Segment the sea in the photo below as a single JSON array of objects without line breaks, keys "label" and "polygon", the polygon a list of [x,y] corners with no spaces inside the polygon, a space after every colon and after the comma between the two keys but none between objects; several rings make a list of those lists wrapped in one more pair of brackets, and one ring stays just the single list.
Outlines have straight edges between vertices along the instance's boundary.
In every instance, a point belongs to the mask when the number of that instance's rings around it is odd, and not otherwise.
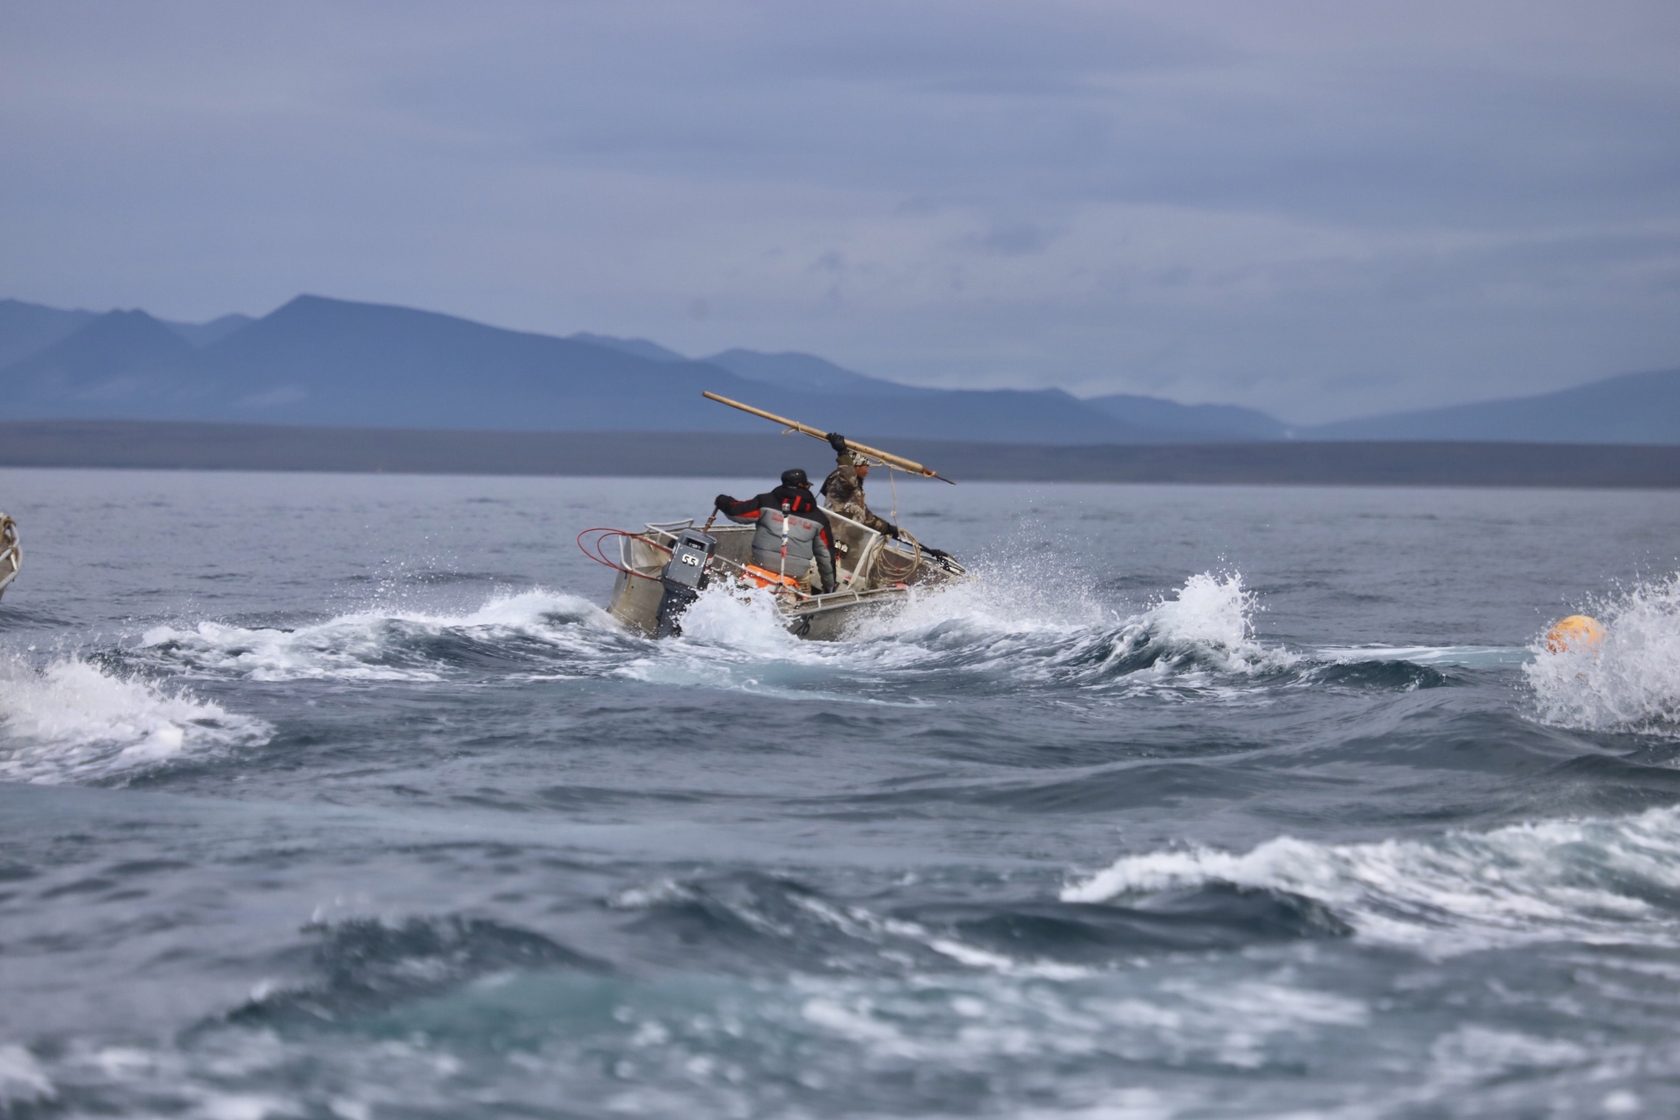
[{"label": "sea", "polygon": [[[714,493],[766,490],[785,462],[754,478],[633,479],[24,470],[0,471],[0,506],[18,520],[25,566],[0,603],[0,1116],[329,1120],[648,1117],[1352,1118],[1676,1116],[1680,1104],[1680,492],[976,484],[870,479],[874,506],[971,567],[972,579],[859,621],[841,642],[803,642],[781,630],[768,603],[709,590],[665,642],[628,633],[603,611],[615,575],[578,551],[579,531],[706,515]],[[1598,648],[1545,649],[1552,620],[1589,612],[1607,631]]]}]

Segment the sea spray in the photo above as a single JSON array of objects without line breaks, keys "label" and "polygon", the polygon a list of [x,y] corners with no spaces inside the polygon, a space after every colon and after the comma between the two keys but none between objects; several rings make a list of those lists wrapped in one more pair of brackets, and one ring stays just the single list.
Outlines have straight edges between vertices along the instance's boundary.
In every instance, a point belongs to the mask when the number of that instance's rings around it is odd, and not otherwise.
[{"label": "sea spray", "polygon": [[1626,591],[1591,602],[1589,608],[1606,629],[1602,642],[1556,652],[1546,649],[1540,637],[1531,646],[1535,658],[1522,669],[1533,695],[1537,719],[1546,724],[1575,729],[1680,736],[1680,572],[1661,580],[1638,583]]},{"label": "sea spray", "polygon": [[265,722],[225,710],[180,688],[162,686],[137,676],[125,677],[77,657],[56,661],[39,670],[13,658],[0,662],[0,778],[41,783],[103,779],[132,773],[204,751],[256,745],[268,740],[273,731]]},{"label": "sea spray", "polygon": [[1259,607],[1257,596],[1245,588],[1240,571],[1217,576],[1204,572],[1190,577],[1171,599],[1162,598],[1150,609],[1149,616],[1163,637],[1174,640],[1237,648],[1252,641],[1254,634],[1253,614]]}]

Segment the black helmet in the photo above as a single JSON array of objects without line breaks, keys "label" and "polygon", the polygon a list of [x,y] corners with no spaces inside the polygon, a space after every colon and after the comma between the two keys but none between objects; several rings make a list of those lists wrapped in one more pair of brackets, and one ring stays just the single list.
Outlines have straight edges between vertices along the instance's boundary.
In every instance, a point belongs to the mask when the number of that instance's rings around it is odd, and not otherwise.
[{"label": "black helmet", "polygon": [[807,474],[803,469],[794,468],[783,471],[780,477],[782,485],[808,488],[810,484]]}]

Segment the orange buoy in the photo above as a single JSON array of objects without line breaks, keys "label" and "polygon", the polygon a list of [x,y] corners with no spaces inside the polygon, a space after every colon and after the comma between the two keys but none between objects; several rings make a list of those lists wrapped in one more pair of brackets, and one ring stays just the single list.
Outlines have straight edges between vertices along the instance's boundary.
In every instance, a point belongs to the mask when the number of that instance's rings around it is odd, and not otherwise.
[{"label": "orange buoy", "polygon": [[1571,615],[1557,621],[1547,632],[1545,642],[1547,651],[1555,653],[1570,651],[1594,650],[1602,644],[1605,634],[1604,628],[1596,619],[1586,615]]}]

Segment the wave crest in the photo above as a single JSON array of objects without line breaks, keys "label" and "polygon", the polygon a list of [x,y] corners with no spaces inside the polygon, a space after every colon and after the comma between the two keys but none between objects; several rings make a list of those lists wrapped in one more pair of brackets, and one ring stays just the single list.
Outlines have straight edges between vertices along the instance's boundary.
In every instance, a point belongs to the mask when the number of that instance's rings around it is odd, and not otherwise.
[{"label": "wave crest", "polygon": [[527,653],[542,661],[555,654],[594,652],[599,643],[590,639],[611,631],[613,623],[602,609],[578,597],[538,589],[493,598],[470,612],[451,614],[370,608],[294,629],[240,626],[204,620],[191,627],[157,626],[143,634],[140,647],[175,671],[266,681],[322,679],[354,681],[433,681],[442,679],[453,665],[485,660],[502,661]]},{"label": "wave crest", "polygon": [[1218,884],[1285,892],[1322,903],[1366,938],[1444,955],[1502,943],[1569,936],[1584,942],[1607,939],[1672,941],[1680,915],[1679,833],[1680,809],[1665,808],[1622,819],[1529,823],[1481,833],[1451,832],[1435,839],[1328,845],[1283,836],[1240,854],[1195,847],[1125,857],[1061,891],[1063,901],[1091,903]]},{"label": "wave crest", "polygon": [[203,751],[255,745],[268,741],[273,729],[263,721],[233,713],[184,691],[171,691],[137,676],[123,677],[79,658],[55,661],[39,671],[16,660],[0,662],[0,777],[38,783],[123,777]]}]

